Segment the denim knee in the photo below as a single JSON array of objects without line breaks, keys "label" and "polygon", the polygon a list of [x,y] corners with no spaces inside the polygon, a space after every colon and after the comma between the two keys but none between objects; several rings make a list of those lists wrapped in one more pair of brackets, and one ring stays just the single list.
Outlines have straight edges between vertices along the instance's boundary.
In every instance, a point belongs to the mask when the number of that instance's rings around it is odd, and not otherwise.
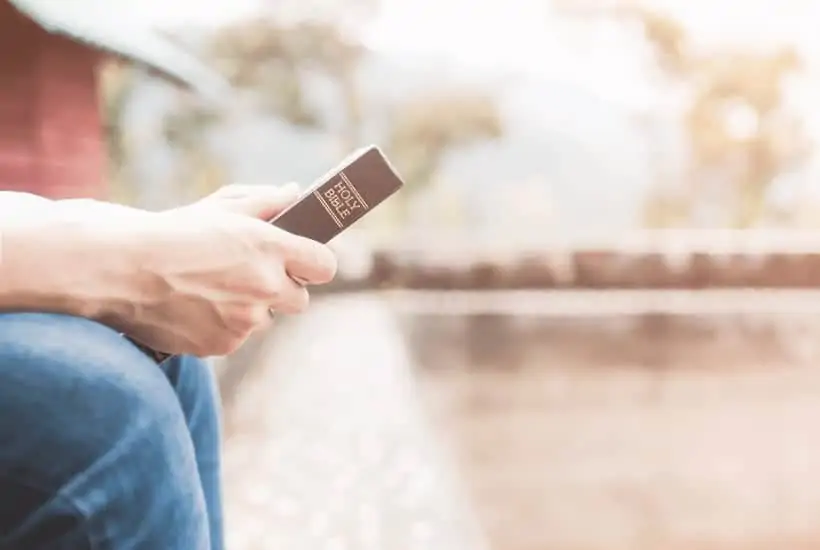
[{"label": "denim knee", "polygon": [[192,441],[179,400],[161,369],[113,330],[87,320],[57,315],[31,314],[1,314],[0,323],[0,490],[0,505],[16,491],[40,492],[24,513],[17,512],[17,524],[4,527],[12,547],[38,547],[31,543],[47,536],[55,548],[84,548],[67,544],[82,541],[92,548],[208,548],[207,518]]},{"label": "denim knee", "polygon": [[181,356],[170,359],[161,365],[172,385],[182,408],[194,446],[197,465],[205,499],[208,517],[212,550],[221,550],[224,546],[220,451],[221,447],[221,430],[220,397],[213,369],[203,360],[189,356]]},{"label": "denim knee", "polygon": [[163,363],[162,367],[177,396],[177,398],[189,424],[210,423],[219,420],[221,409],[219,390],[213,368],[204,360],[191,356],[176,356]]}]

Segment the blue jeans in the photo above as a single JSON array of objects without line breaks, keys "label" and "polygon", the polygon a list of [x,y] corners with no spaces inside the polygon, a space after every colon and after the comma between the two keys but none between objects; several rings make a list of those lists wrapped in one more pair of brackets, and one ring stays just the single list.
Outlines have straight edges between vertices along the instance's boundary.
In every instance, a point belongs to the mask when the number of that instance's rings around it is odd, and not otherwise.
[{"label": "blue jeans", "polygon": [[208,366],[193,357],[173,358],[159,366],[110,328],[85,319],[52,314],[0,313],[0,550],[223,550],[219,449],[220,445],[219,403],[213,376]]}]

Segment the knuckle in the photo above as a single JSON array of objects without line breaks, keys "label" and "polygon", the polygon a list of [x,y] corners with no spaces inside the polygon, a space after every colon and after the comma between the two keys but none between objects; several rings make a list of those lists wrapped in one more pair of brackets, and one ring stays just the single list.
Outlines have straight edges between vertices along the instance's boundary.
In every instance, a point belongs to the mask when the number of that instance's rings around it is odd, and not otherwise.
[{"label": "knuckle", "polygon": [[287,289],[288,277],[283,266],[280,264],[273,267],[270,272],[266,274],[265,289],[264,294],[270,305],[274,305],[283,300]]}]

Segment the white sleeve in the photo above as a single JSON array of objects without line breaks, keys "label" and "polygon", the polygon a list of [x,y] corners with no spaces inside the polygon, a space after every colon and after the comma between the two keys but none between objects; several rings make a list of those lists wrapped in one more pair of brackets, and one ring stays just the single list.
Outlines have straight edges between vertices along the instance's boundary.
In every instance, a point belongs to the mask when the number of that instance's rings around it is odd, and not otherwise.
[{"label": "white sleeve", "polygon": [[0,227],[4,223],[9,222],[20,223],[18,222],[34,221],[45,212],[53,208],[55,203],[48,199],[29,193],[9,191],[0,191]]}]

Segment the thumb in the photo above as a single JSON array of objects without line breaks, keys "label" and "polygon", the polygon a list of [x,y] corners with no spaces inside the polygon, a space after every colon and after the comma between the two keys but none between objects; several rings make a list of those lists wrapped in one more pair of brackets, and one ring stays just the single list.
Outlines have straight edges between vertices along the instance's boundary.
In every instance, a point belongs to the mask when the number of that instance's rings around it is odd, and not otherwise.
[{"label": "thumb", "polygon": [[283,186],[263,185],[245,185],[237,184],[225,186],[212,194],[199,201],[202,206],[215,207],[230,212],[248,216],[267,221],[273,218],[299,198],[300,192],[299,184],[289,183]]}]

